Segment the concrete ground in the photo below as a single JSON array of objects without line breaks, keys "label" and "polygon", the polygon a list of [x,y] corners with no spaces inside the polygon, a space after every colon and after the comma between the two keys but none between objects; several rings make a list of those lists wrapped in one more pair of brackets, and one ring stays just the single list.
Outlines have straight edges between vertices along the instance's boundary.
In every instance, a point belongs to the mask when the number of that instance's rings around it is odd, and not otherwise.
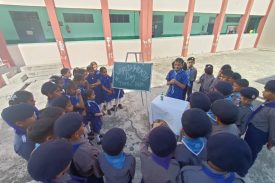
[{"label": "concrete ground", "polygon": [[[164,58],[151,61],[154,63],[152,81],[152,88],[151,92],[143,93],[144,105],[142,105],[140,92],[130,92],[125,95],[123,102],[124,108],[113,115],[104,117],[104,123],[103,132],[113,127],[121,127],[126,131],[128,139],[125,151],[134,154],[137,158],[136,174],[134,183],[138,183],[141,177],[140,170],[140,162],[138,156],[138,152],[140,140],[149,131],[147,108],[155,97],[168,88],[165,85],[165,76],[171,68],[171,62],[176,58]],[[196,66],[199,76],[203,73],[204,65],[209,63],[214,65],[215,76],[221,66],[225,64],[230,64],[235,72],[239,72],[242,76],[250,81],[250,85],[262,91],[265,82],[269,79],[275,79],[275,52],[266,51],[254,49],[249,49],[245,50],[214,54],[194,55],[196,58]],[[13,130],[0,120],[0,183],[16,183],[33,182],[26,172],[26,162],[18,157],[13,151]],[[245,179],[247,183],[275,183],[275,148],[269,151],[264,148],[254,165],[250,170]],[[46,81],[46,77],[37,77],[26,81],[34,81],[25,90],[33,92],[36,102],[38,108],[43,108],[46,103],[46,98],[40,94],[40,88],[42,83]],[[4,87],[0,89],[0,111],[7,106],[8,97],[15,91],[21,88],[25,84],[19,82]],[[49,75],[54,74],[49,71]],[[258,102],[262,101],[261,97]]]}]

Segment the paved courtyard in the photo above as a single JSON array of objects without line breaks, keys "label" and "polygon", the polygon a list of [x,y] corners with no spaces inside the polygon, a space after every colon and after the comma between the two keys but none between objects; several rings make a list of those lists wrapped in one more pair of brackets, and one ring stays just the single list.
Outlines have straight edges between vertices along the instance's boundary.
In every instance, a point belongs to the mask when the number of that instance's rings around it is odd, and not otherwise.
[{"label": "paved courtyard", "polygon": [[[168,57],[151,61],[154,63],[152,81],[152,88],[151,92],[143,93],[144,102],[144,106],[142,105],[140,92],[130,92],[125,95],[123,102],[125,107],[114,115],[104,117],[104,131],[114,127],[120,127],[126,130],[128,139],[125,152],[133,153],[137,158],[137,163],[136,174],[134,182],[139,183],[141,178],[140,171],[140,164],[138,156],[139,145],[141,138],[149,131],[147,108],[153,99],[162,92],[165,92],[167,88],[165,79],[166,75],[171,68],[171,63],[175,58]],[[275,79],[275,52],[253,49],[246,49],[248,50],[234,51],[214,54],[192,55],[196,57],[196,62],[195,66],[198,70],[199,77],[203,73],[204,65],[209,63],[214,65],[214,73],[216,75],[220,67],[225,64],[230,64],[234,71],[238,72],[245,78],[249,80],[251,86],[255,87],[261,92],[266,81],[270,79]],[[33,182],[26,172],[26,162],[18,157],[13,151],[13,130],[0,120],[0,183],[18,183]],[[249,183],[275,183],[275,148],[271,151],[263,149],[254,165],[245,179]],[[36,101],[37,107],[41,109],[46,105],[46,98],[40,92],[40,88],[43,82],[47,81],[46,77],[33,77],[27,81],[33,81],[26,89],[34,94]],[[8,97],[15,91],[21,88],[24,84],[21,82],[12,84],[0,89],[0,111],[7,106]],[[263,102],[260,96],[258,102]],[[50,75],[55,73],[48,73]]]}]

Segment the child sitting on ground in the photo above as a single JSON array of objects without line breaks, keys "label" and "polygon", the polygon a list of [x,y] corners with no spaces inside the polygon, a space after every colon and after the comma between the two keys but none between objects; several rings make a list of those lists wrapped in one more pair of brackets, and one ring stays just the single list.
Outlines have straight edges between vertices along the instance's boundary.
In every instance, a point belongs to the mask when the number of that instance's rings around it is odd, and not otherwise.
[{"label": "child sitting on ground", "polygon": [[91,90],[87,90],[87,96],[86,109],[87,121],[90,121],[91,127],[95,136],[96,136],[96,140],[98,145],[101,144],[101,138],[100,131],[102,127],[102,119],[101,119],[104,114],[105,113],[101,112],[99,105],[95,102],[95,98],[96,98],[94,91],[90,89]]},{"label": "child sitting on ground", "polygon": [[67,83],[66,94],[66,96],[70,99],[71,103],[73,106],[73,111],[78,112],[83,115],[85,115],[85,106],[81,93],[80,89],[77,89],[77,86],[71,81]]},{"label": "child sitting on ground", "polygon": [[248,144],[252,150],[253,162],[253,164],[256,159],[258,154],[261,150],[264,145],[266,144],[268,149],[271,150],[271,149],[275,144],[275,80],[269,80],[264,87],[263,96],[266,101],[265,103],[260,106],[253,112],[248,121],[249,125],[245,136],[245,140]]},{"label": "child sitting on ground", "polygon": [[57,84],[54,83],[50,81],[45,83],[44,83],[41,88],[41,93],[46,96],[48,97],[47,100],[46,108],[47,107],[53,106],[52,105],[53,99],[54,99],[62,95],[62,91]]},{"label": "child sitting on ground", "polygon": [[61,75],[63,79],[63,84],[64,88],[62,89],[66,89],[68,82],[72,81],[70,79],[70,78],[72,75],[70,69],[66,68],[62,68],[60,72],[61,72]]},{"label": "child sitting on ground", "polygon": [[177,58],[174,62],[174,69],[169,71],[166,78],[167,82],[167,86],[168,84],[169,86],[166,96],[174,98],[182,100],[186,99],[182,97],[186,96],[185,95],[187,89],[188,79],[186,72],[181,69],[183,60],[181,58]]},{"label": "child sitting on ground", "polygon": [[220,133],[229,133],[234,135],[239,136],[240,132],[235,123],[238,117],[239,110],[238,109],[232,102],[225,99],[221,99],[214,102],[211,107],[211,110],[215,116],[216,117],[217,125],[213,125],[212,135],[214,135]]},{"label": "child sitting on ground", "polygon": [[69,171],[70,164],[72,160],[74,151],[72,146],[67,140],[63,139],[58,139],[49,141],[42,144],[33,152],[28,163],[28,171],[31,177],[35,180],[40,182],[49,183],[59,183],[70,182],[70,181],[74,182],[71,177],[67,173],[68,169]]},{"label": "child sitting on ground", "polygon": [[244,79],[239,79],[233,82],[233,93],[231,97],[232,97],[232,100],[234,104],[238,106],[240,102],[240,96],[241,98],[240,92],[242,88],[250,86],[249,85],[249,84],[248,80]]},{"label": "child sitting on ground", "polygon": [[212,84],[215,78],[213,74],[213,65],[209,64],[208,64],[205,66],[204,73],[200,78],[198,83],[201,84],[199,91],[208,94],[206,93],[210,92],[210,87]]},{"label": "child sitting on ground", "polygon": [[[169,182],[172,183],[176,183],[180,168],[179,163],[174,159],[173,154],[176,148],[176,138],[174,134],[168,127],[158,126],[158,123],[157,126],[151,130],[149,134],[144,138],[141,144],[140,152],[141,166],[141,171],[143,178],[142,183],[165,183]],[[152,152],[149,151],[149,146]]]},{"label": "child sitting on ground", "polygon": [[240,135],[243,135],[246,131],[248,123],[248,119],[251,115],[254,110],[254,107],[252,103],[259,95],[259,91],[255,88],[251,87],[245,87],[240,90],[240,103],[238,107],[239,111],[239,114],[238,119],[236,122],[236,124],[240,131]]},{"label": "child sitting on ground", "polygon": [[71,113],[67,113],[57,119],[54,125],[54,133],[57,137],[62,138],[66,138],[72,144],[75,151],[71,165],[71,171],[73,175],[83,177],[92,182],[93,181],[96,183],[103,182],[102,173],[99,167],[98,160],[99,150],[90,142],[87,139],[81,138],[84,133],[84,129],[83,118],[79,113],[73,112]]},{"label": "child sitting on ground", "polygon": [[135,158],[131,155],[124,152],[123,153],[123,149],[126,143],[127,138],[126,134],[123,129],[117,128],[112,128],[104,134],[102,144],[102,148],[104,152],[99,155],[99,161],[101,169],[103,172],[105,177],[106,183],[131,183],[133,178],[134,178],[135,173],[135,169],[136,163]]},{"label": "child sitting on ground", "polygon": [[112,101],[114,98],[114,92],[112,86],[112,78],[108,75],[107,70],[105,67],[101,67],[100,70],[101,75],[100,80],[103,92],[103,97],[107,112],[108,115],[111,115],[111,110],[114,110],[112,105]]},{"label": "child sitting on ground", "polygon": [[22,103],[23,104],[18,104],[10,106],[6,108],[2,111],[1,115],[4,121],[11,127],[15,130],[14,143],[14,149],[17,154],[26,160],[28,160],[30,156],[31,153],[35,147],[35,143],[29,139],[28,139],[26,135],[27,131],[27,128],[34,124],[36,120],[35,112],[33,106],[28,104]]},{"label": "child sitting on ground", "polygon": [[202,161],[206,161],[206,141],[207,141],[205,137],[209,135],[211,133],[212,127],[210,120],[206,114],[205,112],[200,109],[194,108],[195,109],[190,109],[184,112],[181,120],[183,133],[185,134],[181,140],[181,143],[177,145],[176,151],[175,152],[175,156],[176,160],[180,163],[180,167],[182,167],[188,165],[201,165]]},{"label": "child sitting on ground", "polygon": [[207,143],[207,162],[203,162],[202,166],[187,166],[182,168],[179,177],[179,183],[219,183],[245,183],[239,176],[243,176],[247,173],[251,163],[251,151],[249,147],[245,141],[231,134],[222,133],[214,136],[210,137]]},{"label": "child sitting on ground", "polygon": [[62,115],[64,114],[64,110],[58,107],[49,107],[43,110],[42,117],[38,120],[32,125],[27,129],[27,137],[34,142],[38,144],[40,144],[46,141],[52,140],[56,138],[54,135],[53,130],[54,124],[57,119]]}]

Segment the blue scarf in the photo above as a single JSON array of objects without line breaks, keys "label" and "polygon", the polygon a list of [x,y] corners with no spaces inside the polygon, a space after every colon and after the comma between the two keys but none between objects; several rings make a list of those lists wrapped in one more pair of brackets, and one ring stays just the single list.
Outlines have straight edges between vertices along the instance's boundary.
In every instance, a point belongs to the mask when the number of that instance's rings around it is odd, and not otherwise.
[{"label": "blue scarf", "polygon": [[210,118],[212,123],[214,123],[214,125],[217,125],[218,124],[216,120],[215,116],[211,110],[207,112],[208,117]]},{"label": "blue scarf", "polygon": [[194,138],[196,139],[189,138],[185,136],[185,137],[182,138],[182,142],[187,148],[187,149],[195,155],[198,156],[202,151],[205,146],[206,140],[203,138]]},{"label": "blue scarf", "polygon": [[164,157],[160,157],[158,156],[153,153],[152,153],[151,157],[153,161],[157,163],[157,164],[161,166],[167,170],[168,170],[170,164],[171,156]]},{"label": "blue scarf", "polygon": [[126,158],[124,153],[122,151],[120,154],[115,156],[111,156],[105,153],[104,154],[105,159],[115,168],[120,169],[122,169],[124,165],[125,161]]},{"label": "blue scarf", "polygon": [[21,128],[19,127],[14,123],[8,121],[4,119],[3,119],[7,124],[15,130],[15,133],[22,136],[22,135],[26,135],[26,129]]},{"label": "blue scarf", "polygon": [[220,183],[231,183],[235,180],[235,176],[233,172],[229,172],[228,171],[229,175],[228,177],[223,176],[225,175],[214,173],[216,172],[212,172],[208,167],[204,166],[203,165],[202,171],[208,176],[212,178],[215,182]]}]

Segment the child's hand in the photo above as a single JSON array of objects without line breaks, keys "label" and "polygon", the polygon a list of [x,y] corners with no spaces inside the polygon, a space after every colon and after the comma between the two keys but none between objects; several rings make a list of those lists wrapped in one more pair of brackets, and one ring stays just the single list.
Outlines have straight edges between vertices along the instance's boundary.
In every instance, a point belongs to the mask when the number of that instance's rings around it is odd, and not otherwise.
[{"label": "child's hand", "polygon": [[109,94],[111,95],[113,93],[112,90],[109,90],[108,93]]},{"label": "child's hand", "polygon": [[177,80],[174,79],[170,80],[170,82],[171,84],[175,84],[177,82],[175,81]]},{"label": "child's hand", "polygon": [[76,90],[76,95],[79,96],[81,95],[81,90],[79,89]]},{"label": "child's hand", "polygon": [[268,142],[267,145],[267,149],[270,150],[271,150],[273,146],[271,142]]},{"label": "child's hand", "polygon": [[155,122],[154,121],[153,126],[152,128],[161,127],[159,126],[167,127],[167,123],[163,122]]}]

